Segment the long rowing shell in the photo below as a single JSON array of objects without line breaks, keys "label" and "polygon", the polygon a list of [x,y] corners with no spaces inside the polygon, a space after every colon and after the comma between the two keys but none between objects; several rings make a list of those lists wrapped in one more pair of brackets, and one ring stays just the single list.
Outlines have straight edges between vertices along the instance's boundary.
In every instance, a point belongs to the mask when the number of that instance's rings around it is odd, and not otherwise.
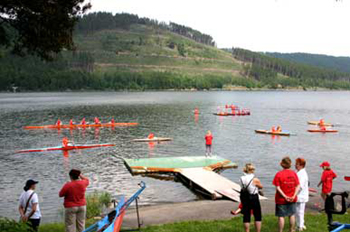
[{"label": "long rowing shell", "polygon": [[171,138],[155,137],[151,139],[146,138],[142,139],[134,139],[131,141],[138,142],[157,142],[166,141],[170,141],[173,139]]},{"label": "long rowing shell", "polygon": [[[310,125],[320,125],[319,121],[308,121],[307,123]],[[324,126],[326,126],[330,127],[335,126],[333,124],[329,123],[324,123]]]},{"label": "long rowing shell", "polygon": [[135,126],[139,124],[137,123],[105,123],[101,124],[77,124],[69,125],[69,124],[57,126],[58,125],[54,125],[36,126],[25,126],[24,129],[69,129],[80,128],[99,127],[105,127],[124,126]]},{"label": "long rowing shell", "polygon": [[93,148],[104,147],[115,146],[115,144],[93,144],[89,145],[75,145],[63,147],[63,146],[52,147],[42,148],[38,148],[23,150],[16,151],[16,153],[22,153],[37,152],[56,151],[63,150],[61,151],[66,151],[78,149],[88,149]]},{"label": "long rowing shell", "polygon": [[310,129],[306,131],[315,133],[319,132],[317,133],[336,133],[339,131],[337,130],[330,130],[326,129],[328,130],[313,129]]},{"label": "long rowing shell", "polygon": [[292,135],[288,132],[282,132],[284,131],[280,132],[275,132],[264,130],[255,130],[256,133],[265,134],[277,135],[282,136],[289,136]]}]

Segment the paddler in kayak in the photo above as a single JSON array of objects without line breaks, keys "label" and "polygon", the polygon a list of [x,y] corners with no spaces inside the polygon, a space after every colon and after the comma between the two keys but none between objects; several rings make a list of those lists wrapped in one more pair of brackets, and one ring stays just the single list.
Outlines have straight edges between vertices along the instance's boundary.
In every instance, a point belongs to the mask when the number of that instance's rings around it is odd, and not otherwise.
[{"label": "paddler in kayak", "polygon": [[55,125],[58,127],[62,126],[61,125],[61,121],[62,120],[58,119]]},{"label": "paddler in kayak", "polygon": [[147,138],[149,139],[153,139],[154,138],[154,134],[152,133],[150,133]]},{"label": "paddler in kayak", "polygon": [[324,119],[321,118],[319,122],[319,126],[321,127],[326,125],[325,124]]},{"label": "paddler in kayak", "polygon": [[110,122],[111,124],[115,124],[115,121],[113,117]]},{"label": "paddler in kayak", "polygon": [[97,118],[99,117],[95,117],[94,120],[95,124],[101,124],[99,119]]},{"label": "paddler in kayak", "polygon": [[280,125],[278,127],[277,125],[276,131],[277,133],[281,133],[282,131],[282,129]]},{"label": "paddler in kayak", "polygon": [[86,125],[86,123],[85,116],[80,123],[82,125]]},{"label": "paddler in kayak", "polygon": [[276,133],[276,131],[275,126],[272,126],[271,131],[272,133]]},{"label": "paddler in kayak", "polygon": [[74,119],[70,119],[69,125],[72,127],[74,125],[73,120]]}]

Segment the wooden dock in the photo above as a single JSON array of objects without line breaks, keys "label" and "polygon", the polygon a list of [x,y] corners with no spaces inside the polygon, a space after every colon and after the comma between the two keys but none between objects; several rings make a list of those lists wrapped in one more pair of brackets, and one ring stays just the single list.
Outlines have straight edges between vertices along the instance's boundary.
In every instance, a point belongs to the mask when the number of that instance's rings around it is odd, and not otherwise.
[{"label": "wooden dock", "polygon": [[213,200],[225,197],[238,202],[240,201],[239,197],[240,185],[239,185],[220,175],[208,169],[199,167],[200,168],[184,168],[177,174],[182,181],[191,188],[198,192],[199,192],[212,198]]},{"label": "wooden dock", "polygon": [[212,199],[228,198],[234,201],[240,201],[239,197],[240,185],[239,185],[213,171],[216,170],[230,168],[237,168],[236,164],[230,161],[217,156],[210,157],[200,156],[188,156],[186,157],[166,157],[156,158],[134,159],[124,159],[124,163],[132,174],[159,173],[170,173],[174,174],[187,186],[192,190]]}]

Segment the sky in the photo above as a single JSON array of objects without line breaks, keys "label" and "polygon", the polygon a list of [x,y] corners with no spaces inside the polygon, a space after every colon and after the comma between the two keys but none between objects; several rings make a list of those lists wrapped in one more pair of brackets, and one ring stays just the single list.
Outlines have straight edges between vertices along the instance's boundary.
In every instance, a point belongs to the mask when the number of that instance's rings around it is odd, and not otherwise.
[{"label": "sky", "polygon": [[286,53],[299,52],[337,56],[350,56],[350,0],[232,0],[218,0],[214,1],[202,0],[88,0],[93,5],[89,12],[105,11],[104,12],[118,13],[122,12],[136,14],[140,17],[145,17],[168,23],[173,22],[190,27],[213,37],[218,48],[226,48],[237,47],[262,52],[277,52]]}]

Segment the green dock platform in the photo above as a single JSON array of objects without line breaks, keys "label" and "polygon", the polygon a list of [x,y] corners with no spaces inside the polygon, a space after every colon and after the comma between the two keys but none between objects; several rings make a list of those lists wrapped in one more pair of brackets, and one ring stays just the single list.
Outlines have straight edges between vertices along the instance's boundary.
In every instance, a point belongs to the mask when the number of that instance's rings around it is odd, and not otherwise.
[{"label": "green dock platform", "polygon": [[180,172],[181,169],[188,168],[192,168],[201,167],[211,169],[213,170],[223,168],[237,168],[236,164],[226,159],[216,156],[207,157],[203,156],[187,156],[185,157],[171,157],[151,158],[129,159],[124,159],[125,164],[132,174],[148,173],[155,172]]}]

